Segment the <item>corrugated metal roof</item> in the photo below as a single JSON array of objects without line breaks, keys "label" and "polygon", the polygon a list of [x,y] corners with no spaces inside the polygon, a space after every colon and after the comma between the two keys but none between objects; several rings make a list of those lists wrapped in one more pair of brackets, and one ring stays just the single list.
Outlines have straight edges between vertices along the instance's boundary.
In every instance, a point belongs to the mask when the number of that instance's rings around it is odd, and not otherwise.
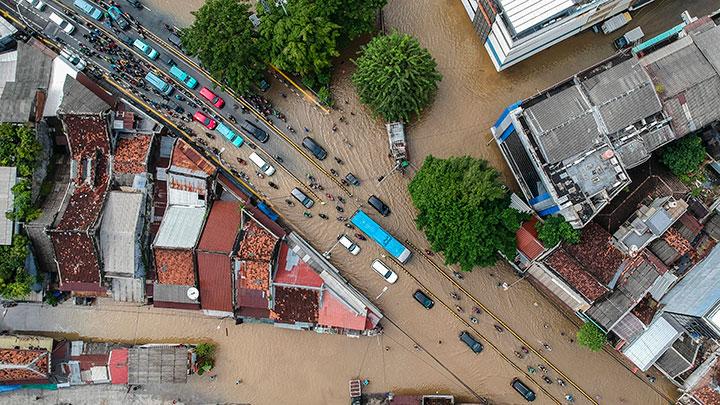
[{"label": "corrugated metal roof", "polygon": [[198,300],[192,300],[188,298],[187,293],[188,289],[193,287],[185,285],[180,285],[162,284],[156,283],[153,287],[153,301],[180,303],[187,304],[197,304]]},{"label": "corrugated metal roof", "polygon": [[639,368],[644,372],[651,367],[654,363],[672,344],[681,334],[682,332],[674,327],[670,322],[663,317],[658,317],[650,326],[639,338],[623,350],[624,355],[634,363]]},{"label": "corrugated metal roof", "polygon": [[505,12],[505,14],[516,33],[519,33],[555,16],[569,8],[574,6],[573,0],[499,0],[500,5]]},{"label": "corrugated metal roof", "polygon": [[676,286],[671,289],[661,303],[665,305],[664,311],[699,316],[704,316],[711,310],[714,305],[720,301],[720,267],[720,245],[716,245],[708,256],[694,267]]},{"label": "corrugated metal roof", "polygon": [[[0,167],[0,212],[4,213],[12,210],[14,197],[12,192],[12,188],[16,183],[16,167]],[[13,231],[13,225],[14,221],[7,219],[4,214],[0,220],[0,245],[9,245],[12,243]]]},{"label": "corrugated metal roof", "polygon": [[100,243],[104,264],[104,272],[109,273],[119,273],[132,278],[139,269],[140,255],[138,243],[142,229],[137,229],[141,217],[144,198],[144,193],[129,193],[117,191],[111,191],[107,199],[100,229]]},{"label": "corrugated metal roof", "polygon": [[232,296],[233,294],[231,273],[232,275],[232,264],[231,259],[228,255],[202,252],[198,252],[197,256],[200,292],[200,298],[201,308],[205,310],[211,310],[231,312],[233,308]]},{"label": "corrugated metal roof", "polygon": [[221,252],[227,255],[233,249],[240,225],[240,208],[239,203],[227,201],[215,201],[212,206],[197,249],[208,252]]},{"label": "corrugated metal roof", "polygon": [[165,211],[154,245],[158,247],[188,249],[193,248],[198,240],[203,225],[205,214],[205,207],[191,207],[172,205]]},{"label": "corrugated metal roof", "polygon": [[60,110],[66,113],[83,114],[94,114],[103,112],[111,108],[108,104],[96,95],[88,88],[70,76],[66,76],[64,83],[62,101],[60,105]]},{"label": "corrugated metal roof", "polygon": [[150,347],[134,347],[129,349],[128,354],[128,366],[129,370],[128,383],[132,385],[159,383],[186,383],[189,365],[189,357],[187,347],[179,346],[154,346]]},{"label": "corrugated metal roof", "polygon": [[18,53],[17,66],[21,67],[17,69],[14,81],[7,83],[0,97],[0,122],[27,122],[30,118],[30,113],[33,107],[36,92],[39,88],[47,89],[50,77],[52,59],[37,48],[18,41],[17,49]]}]

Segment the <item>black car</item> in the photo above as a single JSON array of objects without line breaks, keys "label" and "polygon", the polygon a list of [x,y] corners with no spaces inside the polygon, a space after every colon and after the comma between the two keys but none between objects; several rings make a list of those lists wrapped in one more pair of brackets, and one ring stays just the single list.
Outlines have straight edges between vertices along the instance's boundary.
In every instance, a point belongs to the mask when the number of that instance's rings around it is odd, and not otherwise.
[{"label": "black car", "polygon": [[434,301],[426,294],[422,291],[418,290],[413,294],[413,298],[418,302],[424,307],[427,309],[431,309],[434,305]]},{"label": "black car", "polygon": [[252,136],[261,143],[265,143],[269,139],[269,135],[263,130],[248,120],[244,120],[244,122],[240,123],[240,127],[245,131]]},{"label": "black car", "polygon": [[133,5],[135,8],[139,9],[143,9],[143,6],[141,2],[137,0],[126,0],[129,4]]},{"label": "black car", "polygon": [[302,142],[302,146],[308,150],[319,160],[323,160],[327,157],[327,153],[325,149],[318,144],[314,139],[309,137],[305,137]]},{"label": "black car", "polygon": [[466,331],[462,331],[459,336],[459,339],[469,347],[475,353],[479,353],[483,351],[483,345],[479,342],[471,335]]},{"label": "black car", "polygon": [[531,402],[535,400],[536,394],[525,384],[517,378],[514,378],[511,383],[512,388],[520,394],[526,401]]},{"label": "black car", "polygon": [[172,66],[176,65],[176,63],[172,57],[167,54],[160,53],[160,60],[167,65],[172,67]]},{"label": "black car", "polygon": [[360,186],[360,181],[356,176],[349,172],[345,177],[345,179],[348,183],[353,185],[356,186]]},{"label": "black car", "polygon": [[371,195],[368,200],[368,204],[378,211],[381,215],[386,217],[391,213],[390,209],[384,202],[374,195]]}]

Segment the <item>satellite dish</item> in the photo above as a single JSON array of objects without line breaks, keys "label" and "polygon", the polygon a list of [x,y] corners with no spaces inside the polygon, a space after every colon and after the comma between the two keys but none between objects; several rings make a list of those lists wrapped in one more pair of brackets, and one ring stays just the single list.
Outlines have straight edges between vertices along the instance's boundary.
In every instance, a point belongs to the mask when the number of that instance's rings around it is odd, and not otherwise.
[{"label": "satellite dish", "polygon": [[190,287],[187,291],[187,297],[191,300],[197,300],[199,297],[199,291],[198,289],[194,287]]}]

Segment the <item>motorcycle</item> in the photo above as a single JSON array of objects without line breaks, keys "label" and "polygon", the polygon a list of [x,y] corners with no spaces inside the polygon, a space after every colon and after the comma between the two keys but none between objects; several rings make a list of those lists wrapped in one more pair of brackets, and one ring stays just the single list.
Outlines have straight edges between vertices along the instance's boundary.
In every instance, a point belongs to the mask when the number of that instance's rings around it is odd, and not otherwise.
[{"label": "motorcycle", "polygon": [[268,185],[273,188],[275,189],[279,189],[278,185],[273,182],[268,182]]},{"label": "motorcycle", "polygon": [[318,214],[319,217],[325,220],[329,219],[330,218],[326,215],[321,213],[322,214]]},{"label": "motorcycle", "polygon": [[365,236],[359,233],[355,233],[355,237],[356,237],[360,240],[365,241],[367,240]]},{"label": "motorcycle", "polygon": [[247,163],[244,159],[237,157],[239,158],[236,158],[238,163],[243,165],[247,165]]},{"label": "motorcycle", "polygon": [[228,119],[234,124],[237,124],[237,120],[236,119],[233,115],[229,115]]}]

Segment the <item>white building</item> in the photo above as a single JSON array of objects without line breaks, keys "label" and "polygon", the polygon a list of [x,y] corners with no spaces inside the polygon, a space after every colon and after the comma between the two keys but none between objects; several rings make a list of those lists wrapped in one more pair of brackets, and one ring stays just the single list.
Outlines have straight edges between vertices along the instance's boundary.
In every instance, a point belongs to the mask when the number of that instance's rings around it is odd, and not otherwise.
[{"label": "white building", "polygon": [[496,69],[500,71],[521,61],[586,29],[630,8],[648,4],[649,0],[461,0],[476,30],[482,39]]}]

